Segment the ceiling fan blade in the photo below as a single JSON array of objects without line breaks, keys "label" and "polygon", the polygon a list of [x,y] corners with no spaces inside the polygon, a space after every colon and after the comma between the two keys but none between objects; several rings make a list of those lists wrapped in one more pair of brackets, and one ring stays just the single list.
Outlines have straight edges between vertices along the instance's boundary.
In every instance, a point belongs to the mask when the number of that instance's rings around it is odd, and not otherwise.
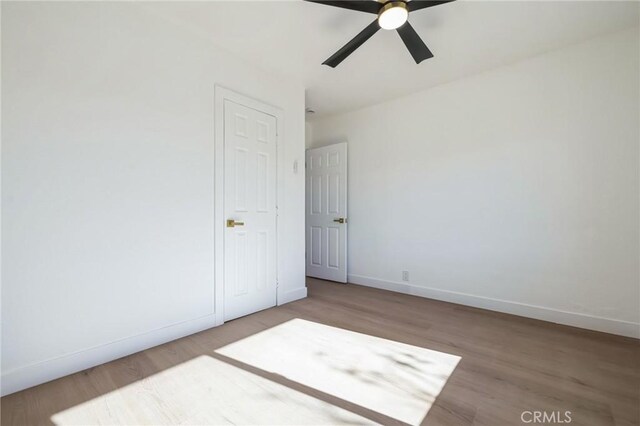
[{"label": "ceiling fan blade", "polygon": [[434,56],[410,24],[408,21],[403,26],[399,27],[397,31],[412,56],[417,64],[426,59],[432,58]]},{"label": "ceiling fan blade", "polygon": [[407,8],[410,12],[413,11],[448,3],[455,0],[412,0],[407,3]]},{"label": "ceiling fan blade", "polygon": [[338,51],[325,61],[324,60],[323,65],[327,65],[334,68],[338,65],[373,35],[380,29],[380,27],[377,20],[375,20],[366,27],[358,34]]},{"label": "ceiling fan blade", "polygon": [[376,1],[370,0],[307,0],[305,1],[316,3],[353,10],[370,13],[377,14],[382,6],[382,4]]}]

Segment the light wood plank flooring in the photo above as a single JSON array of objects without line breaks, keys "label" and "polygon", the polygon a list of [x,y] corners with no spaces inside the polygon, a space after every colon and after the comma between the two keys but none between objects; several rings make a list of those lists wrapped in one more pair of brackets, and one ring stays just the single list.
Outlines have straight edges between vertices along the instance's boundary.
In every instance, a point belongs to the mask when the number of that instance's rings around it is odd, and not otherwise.
[{"label": "light wood plank flooring", "polygon": [[[2,398],[1,422],[3,426],[53,424],[52,416],[109,393],[118,393],[126,386],[205,355],[221,365],[234,361],[222,359],[214,350],[295,318],[303,319],[420,347],[460,356],[460,362],[422,423],[430,425],[520,425],[522,411],[571,412],[572,425],[640,425],[640,341],[513,316],[354,285],[344,285],[308,279],[309,298],[263,311],[206,331]],[[399,423],[392,418],[282,377],[236,362],[234,367],[247,371],[273,393],[272,386],[297,391],[292,403],[303,404],[308,396],[324,406],[336,407],[350,416],[334,416],[331,424],[362,419],[384,424]],[[130,404],[144,404],[145,389],[142,385]],[[101,423],[112,424],[117,422],[117,413],[106,413],[114,417],[100,418]],[[167,423],[171,423],[171,406],[166,406]],[[248,419],[269,418],[266,413]],[[309,414],[308,421],[322,422]]]}]

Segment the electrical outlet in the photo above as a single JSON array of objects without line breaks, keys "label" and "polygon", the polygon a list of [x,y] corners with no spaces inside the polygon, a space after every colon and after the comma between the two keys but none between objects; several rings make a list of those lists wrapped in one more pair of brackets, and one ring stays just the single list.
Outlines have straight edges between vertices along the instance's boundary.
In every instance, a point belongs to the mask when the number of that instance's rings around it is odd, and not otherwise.
[{"label": "electrical outlet", "polygon": [[409,280],[409,272],[407,271],[402,271],[402,280],[406,282],[410,281]]}]

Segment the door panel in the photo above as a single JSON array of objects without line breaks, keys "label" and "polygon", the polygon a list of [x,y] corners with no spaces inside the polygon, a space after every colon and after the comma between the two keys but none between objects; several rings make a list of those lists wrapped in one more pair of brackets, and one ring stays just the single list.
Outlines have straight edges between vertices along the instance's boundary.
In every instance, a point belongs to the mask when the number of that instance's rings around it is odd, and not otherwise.
[{"label": "door panel", "polygon": [[276,119],[272,116],[225,99],[224,106],[225,127],[224,132],[225,154],[224,165],[224,202],[225,218],[234,220],[237,225],[225,227],[224,320],[229,320],[275,306],[277,290],[276,269]]},{"label": "door panel", "polygon": [[[306,151],[306,235],[307,275],[314,277],[341,282],[347,282],[347,143],[342,143]],[[341,218],[344,220],[343,224],[335,221]]]}]

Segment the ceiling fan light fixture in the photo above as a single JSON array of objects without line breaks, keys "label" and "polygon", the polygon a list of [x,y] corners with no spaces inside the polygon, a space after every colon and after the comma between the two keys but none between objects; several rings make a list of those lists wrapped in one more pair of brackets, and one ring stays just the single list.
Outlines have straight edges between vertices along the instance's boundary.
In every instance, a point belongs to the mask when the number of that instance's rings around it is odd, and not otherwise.
[{"label": "ceiling fan light fixture", "polygon": [[408,10],[405,1],[389,1],[380,10],[378,16],[378,23],[381,28],[387,30],[393,30],[398,28],[405,24],[408,18]]},{"label": "ceiling fan light fixture", "polygon": [[344,8],[377,15],[377,19],[375,19],[346,44],[322,63],[333,68],[337,66],[381,29],[390,30],[396,30],[402,41],[417,64],[434,56],[415,30],[408,21],[408,13],[447,3],[455,0],[380,0],[376,1],[368,0],[305,0],[309,2],[323,4],[328,6]]}]

